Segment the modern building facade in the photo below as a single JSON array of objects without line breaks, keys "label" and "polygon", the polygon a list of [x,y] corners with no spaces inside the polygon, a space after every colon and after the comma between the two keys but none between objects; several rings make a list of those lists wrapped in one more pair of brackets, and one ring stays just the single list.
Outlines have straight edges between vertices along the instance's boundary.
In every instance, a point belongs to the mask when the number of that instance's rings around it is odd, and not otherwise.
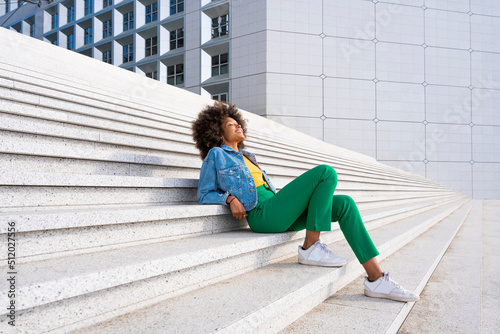
[{"label": "modern building facade", "polygon": [[25,3],[14,13],[18,2],[6,1],[3,10],[10,9],[0,19],[3,26],[152,78],[216,99],[233,102],[241,108],[269,118],[328,142],[369,155],[384,163],[423,175],[475,198],[500,198],[500,126],[500,28],[500,3],[495,1],[473,0],[444,1],[440,0],[309,0],[123,0],[69,0],[44,3],[39,7]]}]

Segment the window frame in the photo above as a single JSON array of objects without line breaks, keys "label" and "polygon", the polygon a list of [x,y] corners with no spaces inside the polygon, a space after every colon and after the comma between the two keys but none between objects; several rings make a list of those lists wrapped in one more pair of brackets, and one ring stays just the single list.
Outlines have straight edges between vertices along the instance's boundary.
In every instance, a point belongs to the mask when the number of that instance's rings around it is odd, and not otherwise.
[{"label": "window frame", "polygon": [[127,31],[133,29],[134,27],[134,11],[133,11],[123,14],[123,31]]},{"label": "window frame", "polygon": [[[211,76],[213,77],[228,74],[229,72],[229,57],[228,53],[224,53],[218,55],[212,56],[211,71]],[[224,63],[222,59],[225,55],[226,60]],[[217,56],[217,63],[214,64],[214,60]],[[217,74],[213,74],[215,69],[217,69]],[[226,69],[227,70],[223,73],[222,74],[222,69]]]},{"label": "window frame", "polygon": [[84,0],[84,13],[85,17],[87,15],[93,14],[93,0]]},{"label": "window frame", "polygon": [[123,63],[127,63],[135,61],[134,60],[134,54],[133,47],[134,47],[133,43],[129,43],[131,44],[124,45],[123,48]]},{"label": "window frame", "polygon": [[[145,6],[145,23],[147,24],[158,20],[158,2],[155,2]],[[149,14],[148,12],[149,10]]]},{"label": "window frame", "polygon": [[102,61],[109,64],[112,64],[112,55],[111,50],[107,50],[102,53]]},{"label": "window frame", "polygon": [[[145,57],[149,57],[152,56],[157,55],[158,48],[158,44],[157,40],[158,40],[157,36],[153,36],[153,37],[145,39]],[[148,44],[149,42],[149,46]]]},{"label": "window frame", "polygon": [[108,37],[112,37],[112,19],[110,19],[108,20],[103,22],[103,39]]},{"label": "window frame", "polygon": [[68,39],[67,45],[67,49],[72,50],[76,49],[75,48],[75,35],[74,33],[72,34],[67,35],[67,41]]},{"label": "window frame", "polygon": [[[184,28],[174,30],[170,31],[169,46],[171,51],[172,50],[179,49],[184,47]],[[182,36],[179,37],[179,32]],[[174,45],[176,47],[171,47]]]},{"label": "window frame", "polygon": [[[212,94],[211,98],[214,100],[222,102],[228,102],[229,98],[229,96],[228,92],[221,92],[223,93]],[[225,100],[220,99],[224,94],[225,96]],[[217,96],[217,100],[216,98]]]},{"label": "window frame", "polygon": [[[212,29],[211,33],[212,39],[229,35],[229,14],[226,14],[212,19],[212,24],[211,29]],[[215,19],[216,20],[217,20],[216,24],[214,24]],[[223,22],[224,17],[225,18],[225,22]],[[225,28],[225,30],[223,33],[223,28]]]},{"label": "window frame", "polygon": [[170,0],[170,15],[174,15],[179,13],[184,12],[184,0]]},{"label": "window frame", "polygon": [[[167,84],[174,85],[172,86],[177,86],[184,85],[184,63],[181,63],[173,65],[167,66]],[[182,71],[178,72],[179,66],[182,66]],[[172,74],[169,73],[170,69],[174,69]],[[172,80],[172,82],[168,81]],[[177,80],[181,79],[180,80],[180,81]]]}]

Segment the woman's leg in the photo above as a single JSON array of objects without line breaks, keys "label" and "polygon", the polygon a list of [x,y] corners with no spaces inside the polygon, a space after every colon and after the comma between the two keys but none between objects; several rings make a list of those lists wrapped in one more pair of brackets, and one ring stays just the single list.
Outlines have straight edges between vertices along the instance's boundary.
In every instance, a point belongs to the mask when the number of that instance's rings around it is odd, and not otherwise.
[{"label": "woman's leg", "polygon": [[275,233],[290,230],[291,226],[298,220],[302,224],[305,222],[305,226],[297,226],[292,230],[297,230],[305,228],[310,231],[327,231],[331,230],[332,203],[331,199],[337,183],[337,176],[335,171],[329,165],[320,165],[304,173],[288,184],[275,195],[263,202],[258,204],[256,208],[250,211],[247,220],[252,230],[256,232],[262,232]]},{"label": "woman's leg", "polygon": [[306,235],[304,241],[304,243],[302,247],[303,249],[307,249],[319,240],[320,234],[320,232],[318,231],[307,231],[306,229]]},{"label": "woman's leg", "polygon": [[383,276],[384,276],[379,264],[375,257],[374,257],[369,260],[365,262],[362,264],[368,276],[368,280],[370,281],[374,281]]},{"label": "woman's leg", "polygon": [[[346,195],[334,195],[332,201],[332,221],[338,221],[341,230],[360,263],[364,264],[365,263],[379,254],[368,233],[361,218],[356,204],[352,198]],[[374,263],[368,263],[369,270],[375,272],[377,268],[370,266]]]}]

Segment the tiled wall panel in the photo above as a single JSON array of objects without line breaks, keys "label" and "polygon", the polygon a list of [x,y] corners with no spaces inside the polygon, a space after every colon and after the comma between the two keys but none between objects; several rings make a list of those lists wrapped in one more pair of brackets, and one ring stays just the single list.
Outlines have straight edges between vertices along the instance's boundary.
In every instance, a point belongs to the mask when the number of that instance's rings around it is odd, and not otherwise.
[{"label": "tiled wall panel", "polygon": [[[268,54],[267,113],[277,120],[328,142],[375,157],[381,162],[428,177],[451,188],[475,198],[500,198],[500,68],[500,2],[491,0],[391,0],[383,1],[357,0],[347,1],[322,1],[322,29],[316,25],[308,31],[303,24],[296,28],[280,24],[271,17],[267,20],[273,28],[268,34],[268,45],[275,45]],[[322,104],[310,99],[310,112],[305,112],[295,106],[299,99],[289,94],[289,83],[297,84],[298,88],[293,94],[312,90]],[[309,16],[312,9],[295,7],[297,16]],[[300,83],[291,78],[291,73],[300,74]],[[319,1],[308,5],[320,8]],[[309,76],[316,80],[305,80]]]}]

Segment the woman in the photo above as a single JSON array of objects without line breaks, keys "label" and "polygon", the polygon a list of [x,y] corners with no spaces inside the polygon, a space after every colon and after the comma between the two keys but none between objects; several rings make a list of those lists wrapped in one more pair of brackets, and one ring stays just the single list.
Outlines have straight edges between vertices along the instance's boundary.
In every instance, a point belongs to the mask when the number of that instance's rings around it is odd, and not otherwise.
[{"label": "woman", "polygon": [[332,253],[319,239],[320,231],[331,231],[331,221],[338,221],[341,229],[357,258],[367,272],[364,291],[367,296],[402,301],[415,301],[419,299],[418,295],[403,288],[382,271],[375,257],[379,254],[366,230],[356,205],[348,195],[333,195],[337,182],[337,175],[334,169],[327,165],[320,165],[304,173],[277,192],[264,171],[260,169],[254,155],[244,150],[243,142],[246,137],[246,123],[234,105],[217,102],[212,106],[208,106],[200,112],[192,127],[194,140],[203,160],[197,194],[199,204],[220,204],[229,206],[235,219],[246,219],[252,231],[262,233],[276,233],[307,229],[303,245],[298,247],[298,258],[300,264],[335,267],[346,265],[347,260]]}]

